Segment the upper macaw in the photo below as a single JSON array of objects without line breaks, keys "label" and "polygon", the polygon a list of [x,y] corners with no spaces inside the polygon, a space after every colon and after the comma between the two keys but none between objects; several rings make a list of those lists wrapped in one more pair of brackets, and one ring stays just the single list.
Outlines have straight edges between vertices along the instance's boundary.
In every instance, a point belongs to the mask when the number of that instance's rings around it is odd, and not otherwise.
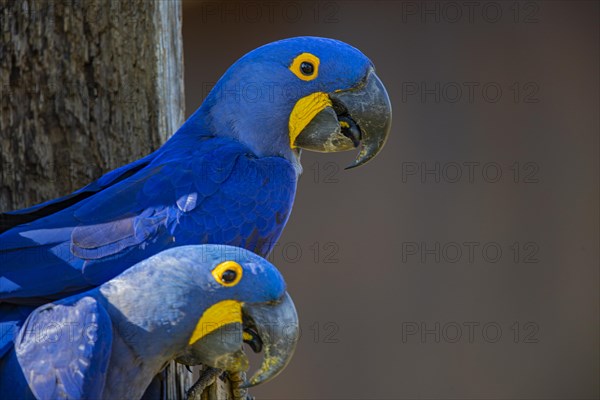
[{"label": "upper macaw", "polygon": [[282,277],[275,267],[264,259],[247,250],[220,245],[194,245],[166,250],[137,264],[97,288],[41,306],[30,314],[5,357],[0,362],[0,392],[5,399],[139,399],[156,374],[172,359],[187,365],[203,364],[233,372],[247,370],[249,361],[241,346],[245,340],[256,351],[264,351],[262,366],[245,386],[251,386],[267,381],[279,373],[290,360],[299,337],[297,314]]},{"label": "upper macaw", "polygon": [[289,217],[301,168],[299,160],[301,149],[325,152],[343,151],[358,147],[360,151],[351,167],[359,166],[373,158],[383,147],[391,126],[391,106],[385,88],[375,73],[373,63],[356,48],[336,40],[313,37],[297,37],[268,44],[250,52],[232,65],[218,82],[201,106],[161,148],[146,157],[108,173],[89,185],[69,195],[27,209],[0,214],[0,358],[11,346],[16,333],[33,306],[88,290],[107,281],[137,262],[172,247],[192,244],[213,243],[240,246],[264,256],[270,252]]}]

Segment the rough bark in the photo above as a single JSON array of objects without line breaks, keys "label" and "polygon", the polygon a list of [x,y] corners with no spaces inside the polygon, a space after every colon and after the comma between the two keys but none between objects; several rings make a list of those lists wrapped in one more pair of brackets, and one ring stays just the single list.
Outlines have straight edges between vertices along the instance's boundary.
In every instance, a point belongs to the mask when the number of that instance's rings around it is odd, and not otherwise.
[{"label": "rough bark", "polygon": [[[181,30],[182,19],[180,1],[158,1],[0,0],[0,211],[22,208],[67,194],[96,179],[106,172],[144,156],[159,147],[184,122],[183,61]],[[171,362],[164,374],[160,390],[164,399],[185,399],[185,390],[193,384],[192,375],[181,366]],[[226,398],[225,392],[219,391],[211,399]]]},{"label": "rough bark", "polygon": [[43,0],[23,1],[0,0],[0,92],[0,211],[32,205],[73,191],[99,177],[102,173],[139,158],[158,148],[184,120],[183,97],[181,25],[181,7],[178,1],[111,1]]}]

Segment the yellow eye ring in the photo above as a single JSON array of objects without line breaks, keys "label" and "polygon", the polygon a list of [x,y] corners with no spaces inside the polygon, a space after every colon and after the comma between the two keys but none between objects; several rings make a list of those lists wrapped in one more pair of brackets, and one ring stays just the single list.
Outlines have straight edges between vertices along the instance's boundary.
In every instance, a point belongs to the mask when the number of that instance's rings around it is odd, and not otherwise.
[{"label": "yellow eye ring", "polygon": [[233,261],[225,261],[225,262],[218,264],[212,271],[213,278],[220,284],[227,287],[231,287],[237,285],[241,279],[243,274],[243,270],[241,266],[237,263]]},{"label": "yellow eye ring", "polygon": [[319,67],[320,62],[319,58],[312,54],[308,53],[302,53],[295,58],[289,68],[299,79],[306,81],[310,81],[315,79],[318,77]]}]

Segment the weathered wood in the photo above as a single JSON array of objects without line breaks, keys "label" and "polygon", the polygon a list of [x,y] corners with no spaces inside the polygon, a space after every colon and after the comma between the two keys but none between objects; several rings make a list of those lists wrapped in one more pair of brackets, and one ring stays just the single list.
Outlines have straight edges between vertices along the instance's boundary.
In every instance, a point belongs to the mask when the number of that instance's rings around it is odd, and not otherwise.
[{"label": "weathered wood", "polygon": [[[106,172],[137,159],[158,148],[184,122],[183,57],[181,30],[182,18],[180,1],[154,1],[0,0],[0,210],[4,211],[33,205],[71,192],[96,179]],[[183,366],[172,363],[162,377],[162,398],[183,399],[194,378]],[[212,389],[210,400],[227,399],[227,389]]]},{"label": "weathered wood", "polygon": [[24,207],[68,193],[99,177],[102,173],[139,158],[158,148],[184,120],[183,76],[181,30],[181,4],[176,1],[97,1],[83,2],[75,0],[0,0],[0,91],[0,210]]}]

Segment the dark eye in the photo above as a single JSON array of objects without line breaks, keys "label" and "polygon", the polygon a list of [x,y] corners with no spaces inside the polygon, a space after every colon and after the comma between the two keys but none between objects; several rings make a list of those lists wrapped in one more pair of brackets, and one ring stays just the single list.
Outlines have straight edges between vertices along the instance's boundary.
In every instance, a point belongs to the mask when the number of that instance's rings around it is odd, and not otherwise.
[{"label": "dark eye", "polygon": [[223,283],[231,283],[235,281],[237,277],[237,272],[231,269],[228,269],[224,271],[221,276],[221,279]]},{"label": "dark eye", "polygon": [[241,265],[234,261],[224,261],[218,265],[213,269],[211,273],[215,281],[222,285],[227,287],[231,287],[239,283],[243,275],[243,269]]},{"label": "dark eye", "polygon": [[301,63],[300,68],[301,71],[303,75],[309,76],[313,74],[314,70],[314,65],[311,63],[306,61]]}]

